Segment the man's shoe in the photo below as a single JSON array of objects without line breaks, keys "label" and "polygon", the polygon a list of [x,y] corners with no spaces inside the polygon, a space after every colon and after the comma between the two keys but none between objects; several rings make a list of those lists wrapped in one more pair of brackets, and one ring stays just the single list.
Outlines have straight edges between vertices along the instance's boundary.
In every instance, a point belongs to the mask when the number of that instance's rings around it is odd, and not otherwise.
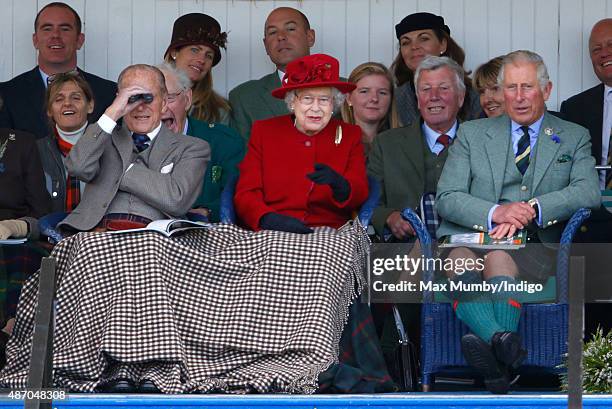
[{"label": "man's shoe", "polygon": [[124,393],[122,394],[134,393],[138,390],[134,382],[128,379],[118,379],[110,382],[103,387],[103,392],[116,393]]},{"label": "man's shoe", "polygon": [[527,356],[527,352],[521,347],[521,343],[520,336],[515,332],[498,332],[493,335],[491,340],[493,351],[497,359],[502,363],[513,369],[517,369]]},{"label": "man's shoe", "polygon": [[483,376],[486,388],[492,393],[497,394],[507,394],[510,386],[508,376],[505,370],[501,367],[492,351],[491,346],[474,334],[466,334],[461,338],[462,351],[467,362]]},{"label": "man's shoe", "polygon": [[138,391],[142,393],[161,393],[160,389],[156,387],[156,386],[151,380],[145,379],[143,380],[142,380],[138,388]]}]

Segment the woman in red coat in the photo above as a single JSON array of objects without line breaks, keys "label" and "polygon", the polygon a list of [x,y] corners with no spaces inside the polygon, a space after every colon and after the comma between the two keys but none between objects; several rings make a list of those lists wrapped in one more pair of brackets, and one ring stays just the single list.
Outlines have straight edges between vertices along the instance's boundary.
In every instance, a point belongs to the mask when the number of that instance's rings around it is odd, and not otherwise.
[{"label": "woman in red coat", "polygon": [[280,99],[284,98],[292,114],[255,122],[253,126],[246,156],[240,166],[240,175],[234,199],[237,215],[246,226],[254,230],[266,229],[300,233],[308,233],[312,231],[310,227],[321,226],[341,227],[367,198],[368,191],[363,148],[360,128],[332,118],[334,108],[338,109],[344,100],[344,94],[354,89],[355,85],[339,80],[339,62],[334,58],[324,54],[316,54],[298,59],[288,64],[281,87],[273,91],[272,95]]}]

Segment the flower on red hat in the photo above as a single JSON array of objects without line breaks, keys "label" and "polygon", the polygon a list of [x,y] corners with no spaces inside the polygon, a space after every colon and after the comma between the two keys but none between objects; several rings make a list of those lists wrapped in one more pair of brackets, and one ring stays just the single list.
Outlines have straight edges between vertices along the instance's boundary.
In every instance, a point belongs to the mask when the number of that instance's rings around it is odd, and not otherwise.
[{"label": "flower on red hat", "polygon": [[291,85],[296,84],[300,84],[314,82],[321,82],[330,81],[333,76],[331,64],[324,62],[313,64],[301,60],[295,68],[294,66],[294,71],[287,76],[287,83]]}]

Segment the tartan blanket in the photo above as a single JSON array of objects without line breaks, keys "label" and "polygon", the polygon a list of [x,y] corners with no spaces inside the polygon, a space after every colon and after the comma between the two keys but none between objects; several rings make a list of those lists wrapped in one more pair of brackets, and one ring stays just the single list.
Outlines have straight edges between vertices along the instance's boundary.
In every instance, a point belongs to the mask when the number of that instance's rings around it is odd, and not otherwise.
[{"label": "tartan blanket", "polygon": [[0,322],[4,322],[4,320],[15,316],[19,296],[23,284],[28,277],[37,271],[40,267],[41,258],[50,254],[39,242],[29,242],[19,245],[0,245],[0,306],[2,318]]},{"label": "tartan blanket", "polygon": [[[205,392],[314,393],[318,375],[338,361],[338,346],[351,302],[357,297],[364,285],[363,271],[369,239],[356,219],[338,230],[322,228],[307,236],[273,231],[251,232],[232,225],[216,225],[210,230],[193,230],[171,239],[155,232],[107,233],[79,233],[60,242],[51,254],[57,261],[56,315],[54,341],[54,386],[76,391],[93,391],[114,379],[151,380],[163,393]],[[25,283],[19,303],[16,324],[7,348],[7,365],[0,374],[0,384],[13,388],[26,387],[38,284],[38,272]]]}]

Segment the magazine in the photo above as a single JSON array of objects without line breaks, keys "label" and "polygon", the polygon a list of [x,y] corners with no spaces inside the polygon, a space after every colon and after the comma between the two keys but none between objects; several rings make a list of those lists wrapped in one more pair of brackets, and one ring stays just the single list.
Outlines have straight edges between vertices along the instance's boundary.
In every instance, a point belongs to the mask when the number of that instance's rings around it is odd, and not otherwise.
[{"label": "magazine", "polygon": [[451,235],[443,237],[442,241],[439,246],[440,248],[465,247],[485,249],[503,249],[508,250],[513,249],[517,249],[525,247],[527,239],[527,235],[526,230],[521,230],[516,234],[510,238],[492,239],[487,233],[481,232],[458,234]]},{"label": "magazine", "polygon": [[117,234],[144,231],[154,231],[162,234],[168,237],[170,237],[183,232],[195,229],[211,229],[213,224],[202,222],[178,219],[161,219],[153,221],[143,228],[132,229],[112,231],[107,231],[110,233]]},{"label": "magazine", "polygon": [[25,238],[22,238],[18,239],[10,239],[0,240],[0,245],[16,245],[23,244],[28,240]]}]

